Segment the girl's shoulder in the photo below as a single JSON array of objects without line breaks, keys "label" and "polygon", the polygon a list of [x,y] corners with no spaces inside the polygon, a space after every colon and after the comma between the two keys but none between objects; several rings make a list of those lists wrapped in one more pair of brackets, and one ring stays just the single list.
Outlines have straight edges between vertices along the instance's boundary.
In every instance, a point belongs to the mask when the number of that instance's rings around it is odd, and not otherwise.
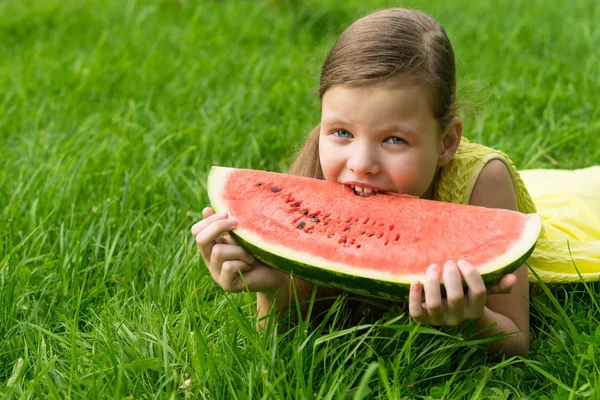
[{"label": "girl's shoulder", "polygon": [[535,212],[535,206],[517,170],[511,160],[505,153],[487,146],[471,142],[463,137],[455,155],[451,161],[441,169],[436,188],[436,200],[464,204],[469,204],[474,187],[484,167],[492,160],[501,160],[511,174],[520,212]]},{"label": "girl's shoulder", "polygon": [[481,164],[485,165],[486,164],[493,159],[499,159],[506,163],[510,164],[511,168],[514,168],[508,155],[499,150],[477,143],[472,142],[468,139],[462,136],[458,149],[449,166],[458,166],[462,167]]}]

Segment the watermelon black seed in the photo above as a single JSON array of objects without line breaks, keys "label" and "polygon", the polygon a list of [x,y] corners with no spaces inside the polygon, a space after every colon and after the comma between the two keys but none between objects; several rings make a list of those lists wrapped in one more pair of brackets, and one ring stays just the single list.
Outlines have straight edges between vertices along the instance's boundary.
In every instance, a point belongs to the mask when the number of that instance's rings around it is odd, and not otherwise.
[{"label": "watermelon black seed", "polygon": [[367,232],[363,231],[359,234],[362,235],[363,235]]},{"label": "watermelon black seed", "polygon": [[317,218],[312,218],[311,221],[317,223],[319,222],[319,219]]},{"label": "watermelon black seed", "polygon": [[307,215],[309,211],[308,210],[308,209],[303,209],[301,212],[301,213],[306,215],[306,213]]},{"label": "watermelon black seed", "polygon": [[323,221],[323,225],[327,225],[328,223],[326,220],[324,223]]},{"label": "watermelon black seed", "polygon": [[276,193],[280,191],[281,189],[274,187],[271,189],[271,193],[272,192]]},{"label": "watermelon black seed", "polygon": [[301,229],[304,228],[305,224],[306,226],[305,222],[299,222],[297,226],[297,228]]},{"label": "watermelon black seed", "polygon": [[371,233],[370,233],[366,236],[371,237],[375,234]]},{"label": "watermelon black seed", "polygon": [[258,187],[262,185],[262,183],[256,183],[255,186]]},{"label": "watermelon black seed", "polygon": [[351,229],[350,226],[348,226],[343,230],[345,231],[349,231]]},{"label": "watermelon black seed", "polygon": [[296,203],[292,204],[292,208],[293,206],[295,208],[300,206],[300,204],[299,203]]},{"label": "watermelon black seed", "polygon": [[316,214],[312,213],[314,214],[310,214],[309,217],[310,218],[315,218],[316,216]]}]

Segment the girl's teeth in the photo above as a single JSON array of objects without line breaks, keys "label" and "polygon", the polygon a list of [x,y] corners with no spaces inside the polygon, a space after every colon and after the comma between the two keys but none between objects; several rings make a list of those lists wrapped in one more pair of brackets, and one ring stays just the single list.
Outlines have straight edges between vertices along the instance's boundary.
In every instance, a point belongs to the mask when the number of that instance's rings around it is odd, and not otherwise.
[{"label": "girl's teeth", "polygon": [[351,186],[355,191],[356,193],[361,194],[370,195],[368,194],[373,194],[375,191],[370,188],[365,188],[358,186],[351,185]]}]

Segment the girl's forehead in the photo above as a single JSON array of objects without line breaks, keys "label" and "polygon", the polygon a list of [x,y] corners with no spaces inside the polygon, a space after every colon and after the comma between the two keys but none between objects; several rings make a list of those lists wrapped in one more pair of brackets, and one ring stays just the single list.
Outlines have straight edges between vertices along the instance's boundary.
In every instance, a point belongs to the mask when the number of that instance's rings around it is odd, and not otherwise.
[{"label": "girl's forehead", "polygon": [[351,129],[370,131],[390,131],[395,130],[407,132],[420,132],[432,130],[436,130],[437,125],[427,93],[420,85],[404,84],[360,86],[340,85],[331,88],[323,95],[322,104],[321,124],[326,127],[341,126]]},{"label": "girl's forehead", "polygon": [[364,90],[372,90],[409,89],[418,89],[426,93],[430,92],[430,88],[425,80],[416,74],[400,74],[388,79],[358,80],[355,81],[351,80],[347,82],[334,84],[327,88],[324,94],[335,88],[340,88]]},{"label": "girl's forehead", "polygon": [[366,111],[375,112],[379,114],[390,112],[396,115],[421,113],[433,115],[428,91],[423,86],[411,81],[396,81],[383,84],[369,85],[336,85],[327,90],[324,94],[321,103],[323,114],[357,112]]}]

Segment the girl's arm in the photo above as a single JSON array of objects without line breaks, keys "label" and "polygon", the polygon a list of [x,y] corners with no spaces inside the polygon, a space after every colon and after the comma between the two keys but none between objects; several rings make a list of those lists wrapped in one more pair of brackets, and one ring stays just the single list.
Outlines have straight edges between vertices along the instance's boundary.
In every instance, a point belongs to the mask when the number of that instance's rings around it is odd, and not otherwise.
[{"label": "girl's arm", "polygon": [[[527,267],[523,264],[514,274],[517,280],[509,294],[488,295],[483,317],[477,322],[477,327],[482,329],[493,323],[498,323],[495,327],[483,333],[480,337],[488,337],[500,332],[517,333],[509,338],[491,343],[488,347],[490,356],[504,355],[509,357],[515,355],[525,355],[529,349],[529,287]],[[514,210],[518,210],[516,194],[511,176],[505,164],[499,160],[492,160],[484,167],[475,185],[470,202],[471,205]]]},{"label": "girl's arm", "polygon": [[[257,293],[257,306],[259,326],[263,330],[268,322],[268,316],[273,308],[276,316],[279,318],[287,317],[289,312],[290,320],[294,321],[297,315],[295,306],[296,302],[296,298],[302,307],[310,298],[312,292],[313,284],[294,277],[292,288],[290,276],[286,275],[287,283],[277,290],[273,291]],[[305,316],[305,310],[302,308],[302,315]]]}]

